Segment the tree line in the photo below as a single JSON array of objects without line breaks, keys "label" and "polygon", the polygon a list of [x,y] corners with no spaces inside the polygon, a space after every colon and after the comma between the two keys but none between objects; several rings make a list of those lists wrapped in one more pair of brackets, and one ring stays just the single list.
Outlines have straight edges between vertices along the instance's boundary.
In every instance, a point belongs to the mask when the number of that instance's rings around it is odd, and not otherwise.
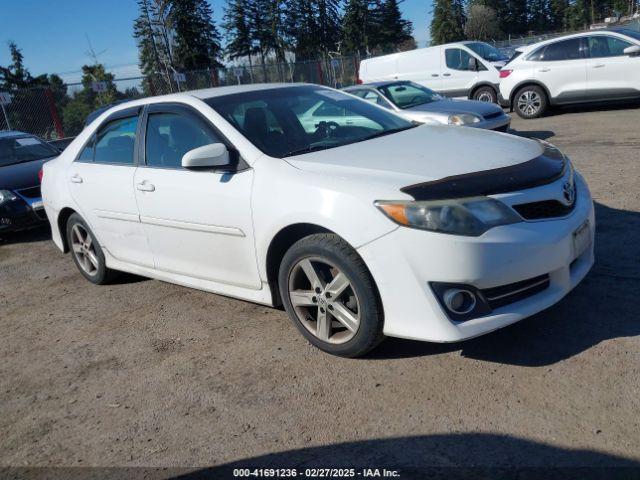
[{"label": "tree line", "polygon": [[431,40],[434,45],[467,39],[484,40],[501,40],[509,37],[543,33],[553,31],[580,30],[607,17],[632,14],[637,6],[637,0],[468,0],[434,0],[433,15],[431,23]]}]

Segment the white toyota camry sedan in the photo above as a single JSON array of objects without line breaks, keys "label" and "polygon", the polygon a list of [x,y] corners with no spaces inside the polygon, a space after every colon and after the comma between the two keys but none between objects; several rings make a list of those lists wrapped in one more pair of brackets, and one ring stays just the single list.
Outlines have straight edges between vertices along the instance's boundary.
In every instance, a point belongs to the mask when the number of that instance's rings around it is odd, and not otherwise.
[{"label": "white toyota camry sedan", "polygon": [[[385,335],[436,342],[453,342],[481,335],[525,318],[557,302],[582,280],[593,264],[594,210],[587,184],[565,155],[548,143],[483,130],[413,124],[380,107],[335,90],[312,84],[226,87],[144,99],[115,106],[98,116],[57,159],[44,164],[42,192],[55,243],[63,252],[70,252],[82,276],[96,284],[108,283],[120,270],[263,304],[284,307],[297,328],[314,345],[337,356],[359,356],[376,346]],[[300,120],[312,106],[317,121]]]}]

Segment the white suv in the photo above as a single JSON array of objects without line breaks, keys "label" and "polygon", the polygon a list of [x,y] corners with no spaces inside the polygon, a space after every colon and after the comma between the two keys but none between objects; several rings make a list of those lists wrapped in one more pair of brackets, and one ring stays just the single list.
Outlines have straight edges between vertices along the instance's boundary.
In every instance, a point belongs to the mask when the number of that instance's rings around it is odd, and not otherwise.
[{"label": "white suv", "polygon": [[535,118],[543,114],[549,106],[576,103],[640,98],[640,33],[626,29],[612,29],[571,35],[542,42],[518,50],[515,57],[500,71],[500,103],[513,109],[522,118]]}]

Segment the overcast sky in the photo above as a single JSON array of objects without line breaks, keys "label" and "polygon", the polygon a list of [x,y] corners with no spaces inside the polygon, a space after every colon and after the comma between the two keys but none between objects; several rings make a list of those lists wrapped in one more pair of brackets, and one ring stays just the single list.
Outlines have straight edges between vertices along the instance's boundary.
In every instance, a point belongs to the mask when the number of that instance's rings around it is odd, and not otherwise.
[{"label": "overcast sky", "polygon": [[[68,81],[78,81],[81,66],[90,61],[86,53],[89,48],[85,34],[89,37],[95,51],[101,54],[98,59],[106,65],[119,77],[137,75],[137,49],[132,34],[132,24],[138,14],[136,0],[66,0],[55,2],[48,0],[3,0],[0,9],[1,24],[0,33],[0,65],[6,66],[10,61],[7,44],[9,40],[15,41],[22,50],[27,67],[34,76],[43,73],[58,73]],[[415,36],[420,46],[425,46],[428,36],[428,25],[431,15],[431,0],[405,0],[401,5],[405,17],[413,22]],[[215,22],[219,26],[223,12],[224,0],[209,0],[213,8]]]}]

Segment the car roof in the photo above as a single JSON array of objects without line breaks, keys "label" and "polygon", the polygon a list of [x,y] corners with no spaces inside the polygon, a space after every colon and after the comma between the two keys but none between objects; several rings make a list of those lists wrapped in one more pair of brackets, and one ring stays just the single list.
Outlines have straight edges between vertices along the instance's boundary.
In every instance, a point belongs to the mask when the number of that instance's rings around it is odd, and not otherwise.
[{"label": "car roof", "polygon": [[557,41],[565,40],[575,38],[579,38],[587,36],[602,35],[613,33],[621,35],[625,35],[625,29],[621,28],[601,28],[603,29],[590,30],[572,34],[559,36],[547,39],[528,45],[520,47],[516,50],[523,52],[523,53],[528,52],[536,48],[553,43]]},{"label": "car roof", "polygon": [[407,84],[412,82],[405,80],[392,80],[386,81],[372,82],[361,84],[343,88],[344,91],[357,90],[357,89],[370,88],[368,89],[382,87],[390,85],[399,84]]},{"label": "car roof", "polygon": [[34,136],[32,135],[24,132],[11,130],[3,130],[5,131],[0,131],[0,138],[12,138],[24,136]]},{"label": "car roof", "polygon": [[112,113],[132,107],[141,106],[158,102],[165,102],[178,101],[190,98],[196,98],[201,100],[246,92],[250,92],[280,88],[290,88],[304,86],[320,86],[308,83],[264,83],[262,84],[253,84],[232,86],[218,87],[174,93],[156,96],[152,96],[134,100],[124,101],[103,107],[91,113],[88,117],[97,113],[99,114],[86,123],[88,124],[106,112]]}]

